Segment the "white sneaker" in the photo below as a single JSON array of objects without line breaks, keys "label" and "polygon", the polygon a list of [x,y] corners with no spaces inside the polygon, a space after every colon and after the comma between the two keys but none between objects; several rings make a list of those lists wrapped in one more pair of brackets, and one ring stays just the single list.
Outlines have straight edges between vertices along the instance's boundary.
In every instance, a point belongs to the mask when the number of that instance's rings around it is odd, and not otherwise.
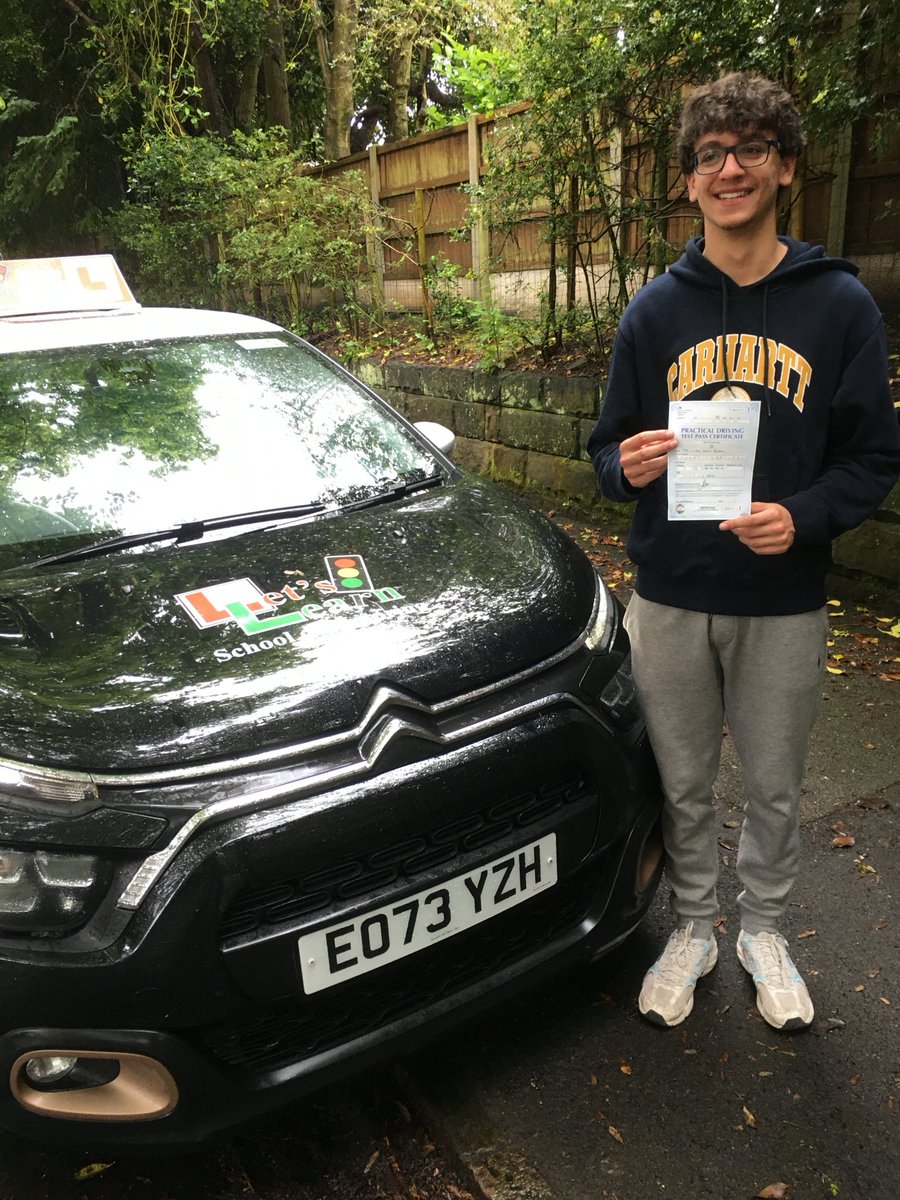
[{"label": "white sneaker", "polygon": [[741,930],[737,944],[738,959],[747,972],[751,974],[756,985],[757,1006],[761,1015],[774,1028],[789,1031],[805,1029],[813,1020],[814,1010],[808,991],[789,953],[785,939],[781,934],[768,932],[752,935]]},{"label": "white sneaker", "polygon": [[693,1007],[695,985],[699,978],[709,973],[717,962],[718,953],[715,938],[699,939],[692,937],[693,924],[677,930],[672,934],[661,956],[645,975],[639,999],[639,1011],[650,1021],[656,1024],[670,1027],[681,1023],[690,1013]]}]

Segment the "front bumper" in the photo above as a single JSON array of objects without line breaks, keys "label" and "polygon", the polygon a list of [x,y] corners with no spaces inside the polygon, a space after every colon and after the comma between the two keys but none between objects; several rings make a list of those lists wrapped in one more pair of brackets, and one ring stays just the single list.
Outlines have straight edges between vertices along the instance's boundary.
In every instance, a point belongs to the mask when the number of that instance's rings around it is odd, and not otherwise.
[{"label": "front bumper", "polygon": [[[113,941],[90,948],[91,930],[33,952],[0,947],[0,1036],[0,1066],[10,1083],[0,1099],[0,1123],[21,1134],[72,1146],[191,1146],[374,1062],[404,1052],[565,966],[598,956],[620,942],[640,920],[658,883],[658,779],[646,741],[618,733],[580,707],[559,704],[525,722],[458,749],[385,771],[371,780],[248,813],[203,830],[186,846],[133,914],[117,914],[125,924]],[[301,935],[421,891],[553,832],[558,842],[558,884],[511,909],[409,957],[310,996],[303,994],[296,943]],[[124,1059],[120,1078],[73,1107],[65,1092],[36,1095],[22,1074],[26,1060],[50,1052]],[[148,1059],[162,1098],[120,1101],[123,1082],[145,1080]]]}]

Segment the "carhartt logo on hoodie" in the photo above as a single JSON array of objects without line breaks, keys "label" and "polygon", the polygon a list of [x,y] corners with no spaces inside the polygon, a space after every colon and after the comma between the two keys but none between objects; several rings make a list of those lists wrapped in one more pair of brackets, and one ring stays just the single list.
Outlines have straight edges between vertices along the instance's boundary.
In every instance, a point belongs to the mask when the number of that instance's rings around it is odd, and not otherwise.
[{"label": "carhartt logo on hoodie", "polygon": [[[667,370],[667,382],[670,401],[682,401],[702,386],[715,383],[755,383],[788,398],[801,413],[804,407],[804,397],[812,376],[812,367],[805,358],[785,344],[750,334],[729,334],[724,338],[706,339],[683,351]],[[766,363],[768,367],[768,380],[765,379]]]}]

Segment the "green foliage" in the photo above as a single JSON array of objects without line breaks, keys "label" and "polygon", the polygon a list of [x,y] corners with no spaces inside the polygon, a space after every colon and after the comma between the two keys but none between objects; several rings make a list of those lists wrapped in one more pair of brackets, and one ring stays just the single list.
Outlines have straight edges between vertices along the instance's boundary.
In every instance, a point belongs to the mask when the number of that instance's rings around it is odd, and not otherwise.
[{"label": "green foliage", "polygon": [[0,0],[0,232],[0,251],[7,256],[74,251],[92,247],[85,237],[98,229],[102,210],[115,200],[117,189],[115,153],[107,137],[90,80],[90,62],[85,59],[80,37],[73,35],[71,13],[54,0],[32,0],[25,6],[15,0]]},{"label": "green foliage", "polygon": [[433,256],[427,265],[425,277],[433,308],[435,332],[439,340],[454,335],[471,326],[473,317],[473,302],[462,294],[459,283],[460,268],[443,256]]},{"label": "green foliage", "polygon": [[298,154],[290,149],[284,131],[272,130],[230,139],[157,137],[147,140],[130,159],[133,201],[114,219],[115,234],[134,255],[134,273],[143,299],[148,302],[220,304],[232,308],[260,307],[296,329],[308,329],[312,289],[322,289],[339,304],[354,305],[366,230],[373,226],[364,179],[358,172],[327,180],[306,174]]},{"label": "green foliage", "polygon": [[480,301],[473,301],[472,308],[474,327],[471,332],[471,340],[477,351],[477,365],[480,370],[493,371],[501,369],[529,343],[529,323],[521,318],[504,313],[495,307],[483,305]]},{"label": "green foliage", "polygon": [[456,351],[466,356],[475,354],[479,370],[493,370],[501,368],[526,344],[528,323],[517,317],[505,314],[496,307],[465,296],[460,286],[458,267],[445,258],[431,258],[426,273],[426,281],[433,308],[433,328],[431,332],[420,330],[418,338],[421,347],[434,354],[442,346],[452,345]]},{"label": "green foliage", "polygon": [[164,136],[146,139],[127,160],[130,178],[129,201],[110,218],[109,231],[126,253],[120,255],[127,274],[144,303],[215,307],[219,298],[215,286],[216,264],[213,253],[225,188],[227,147],[215,138],[175,138]]},{"label": "green foliage", "polygon": [[458,121],[470,113],[489,114],[499,107],[514,103],[521,98],[523,86],[518,58],[502,48],[486,49],[475,43],[461,43],[448,34],[433,43],[433,70],[445,83],[457,102],[458,108],[452,111],[432,105],[427,111],[426,128],[437,129]]}]

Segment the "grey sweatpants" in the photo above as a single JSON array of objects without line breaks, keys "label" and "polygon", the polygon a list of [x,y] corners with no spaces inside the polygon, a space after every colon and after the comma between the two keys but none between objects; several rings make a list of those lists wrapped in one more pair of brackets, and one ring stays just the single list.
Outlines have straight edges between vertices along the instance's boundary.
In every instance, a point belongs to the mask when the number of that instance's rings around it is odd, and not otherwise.
[{"label": "grey sweatpants", "polygon": [[718,829],[713,797],[725,721],[741,761],[744,784],[745,817],[741,831],[736,867],[742,889],[738,897],[743,929],[752,934],[776,930],[797,873],[799,854],[799,798],[809,738],[821,694],[826,660],[827,620],[825,609],[789,616],[739,617],[704,614],[656,604],[634,595],[624,620],[632,645],[634,679],[661,774],[665,799],[662,827],[667,856],[666,871],[679,927],[693,921],[696,936],[710,936],[717,913]]}]

